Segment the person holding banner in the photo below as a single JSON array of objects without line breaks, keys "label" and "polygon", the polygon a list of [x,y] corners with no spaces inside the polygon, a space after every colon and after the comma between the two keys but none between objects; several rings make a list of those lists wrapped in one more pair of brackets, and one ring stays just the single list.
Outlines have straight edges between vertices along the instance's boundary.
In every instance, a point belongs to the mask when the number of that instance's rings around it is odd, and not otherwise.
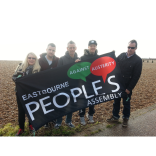
[{"label": "person holding banner", "polygon": [[53,43],[49,43],[46,50],[46,53],[42,53],[40,56],[39,61],[39,63],[41,67],[41,71],[44,71],[48,69],[52,69],[56,67],[57,67],[57,66],[59,59],[59,58],[55,56],[56,49],[56,45]]},{"label": "person holding banner", "polygon": [[[15,83],[17,79],[26,75],[34,74],[38,72],[39,72],[41,67],[40,66],[36,55],[32,52],[31,52],[27,54],[27,57],[26,57],[24,62],[19,64],[15,71],[14,76],[13,74],[12,79]],[[20,129],[19,130],[17,134],[16,135],[16,136],[20,136],[23,132],[24,134],[24,130],[25,116],[25,112],[23,107],[18,96],[17,95],[17,90],[16,92],[16,96],[18,107],[18,120]],[[33,128],[31,124],[30,123],[29,121],[29,128],[30,132],[33,132]]]},{"label": "person holding banner", "polygon": [[[62,56],[59,60],[57,67],[58,67],[71,63],[75,62],[76,59],[77,61],[78,57],[76,52],[75,52],[77,48],[75,43],[72,41],[70,41],[67,45],[67,50],[64,56]],[[70,128],[74,128],[75,127],[72,123],[72,113],[69,113],[66,117],[66,123]],[[56,123],[54,127],[56,128],[54,129],[58,129],[61,125],[62,121],[62,117],[60,118],[58,118]]]},{"label": "person holding banner", "polygon": [[[98,50],[96,49],[97,47],[97,42],[94,40],[90,40],[92,41],[89,41],[88,45],[88,49],[84,49],[84,54],[81,58],[81,61],[83,61],[92,57],[97,56]],[[94,105],[93,105],[89,107],[89,111],[86,116],[87,116],[87,117],[89,121],[89,123],[94,123],[93,116],[93,115],[95,112]],[[85,113],[85,109],[81,109],[80,111],[79,109],[80,122],[82,125],[86,125],[86,123],[84,117]]]},{"label": "person holding banner", "polygon": [[[123,107],[124,105],[123,112],[123,122],[122,126],[125,127],[127,127],[129,118],[130,116],[130,103],[132,92],[132,91],[136,85],[140,77],[142,70],[142,60],[136,53],[137,45],[137,41],[135,40],[131,40],[129,43],[127,48],[128,48],[126,53],[121,53],[117,58],[117,60],[119,64],[123,78],[124,78],[125,82],[126,89],[125,92],[127,96],[125,97],[123,97]],[[118,98],[114,100],[113,107],[113,114],[110,118],[105,121],[109,122],[118,122],[119,117],[120,118],[119,114],[120,108],[120,104],[121,98]]]},{"label": "person holding banner", "polygon": [[[56,49],[56,45],[53,43],[49,43],[46,50],[46,53],[42,53],[40,56],[39,61],[39,63],[41,67],[41,71],[44,71],[48,69],[52,69],[56,67],[57,67],[58,62],[59,58],[55,56]],[[48,128],[48,123],[43,126],[46,128]],[[56,122],[55,120],[51,121],[55,124]]]}]

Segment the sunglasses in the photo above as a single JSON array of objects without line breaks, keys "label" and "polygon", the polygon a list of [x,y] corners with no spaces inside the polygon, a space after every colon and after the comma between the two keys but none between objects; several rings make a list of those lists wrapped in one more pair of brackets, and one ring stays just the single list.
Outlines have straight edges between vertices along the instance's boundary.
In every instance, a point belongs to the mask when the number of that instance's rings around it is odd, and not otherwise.
[{"label": "sunglasses", "polygon": [[30,57],[27,58],[30,59],[36,60],[36,58]]},{"label": "sunglasses", "polygon": [[128,49],[135,49],[137,47],[128,47]]}]

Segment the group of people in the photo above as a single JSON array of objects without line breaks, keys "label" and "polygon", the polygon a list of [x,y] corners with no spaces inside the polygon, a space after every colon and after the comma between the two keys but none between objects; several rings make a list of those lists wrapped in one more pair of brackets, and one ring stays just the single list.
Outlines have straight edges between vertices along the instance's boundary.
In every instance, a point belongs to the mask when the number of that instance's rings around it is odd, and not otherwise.
[{"label": "group of people", "polygon": [[[19,78],[26,75],[33,74],[44,71],[48,69],[52,69],[58,67],[63,66],[67,64],[82,61],[98,55],[97,44],[98,43],[94,40],[90,40],[88,44],[88,49],[84,49],[84,55],[79,58],[76,52],[77,47],[75,43],[71,40],[67,45],[67,50],[65,53],[65,55],[59,58],[55,56],[56,48],[55,44],[51,43],[47,46],[46,52],[41,54],[39,60],[36,55],[37,54],[31,53],[33,52],[28,53],[26,57],[24,62],[19,64],[15,71],[15,72],[12,78],[15,83],[18,78]],[[123,98],[123,103],[124,107],[123,112],[123,126],[126,127],[130,116],[130,102],[133,88],[134,88],[138,81],[140,77],[142,69],[142,61],[140,57],[136,54],[137,45],[137,41],[135,40],[131,40],[128,44],[128,50],[117,57],[117,61],[118,61],[120,66],[122,75],[125,81],[126,89],[125,91],[129,98]],[[25,112],[23,107],[17,95],[17,91],[16,90],[16,95],[18,107],[18,120],[20,129],[16,135],[16,136],[20,136],[24,131],[25,116]],[[113,109],[113,114],[110,118],[105,121],[109,122],[117,122],[120,117],[119,115],[121,98],[119,98],[114,100]],[[93,116],[95,112],[94,105],[89,107],[89,111],[86,115],[87,118],[89,123],[94,123]],[[82,125],[86,125],[86,122],[84,117],[85,113],[85,109],[81,109],[80,111],[79,109],[80,122]],[[66,123],[70,128],[74,128],[75,127],[72,123],[72,113],[69,113],[66,117]],[[58,129],[61,125],[62,121],[62,117],[52,121],[55,124],[54,128]],[[31,133],[33,131],[33,127],[29,121],[29,129]],[[44,127],[48,127],[48,123],[46,123]]]}]

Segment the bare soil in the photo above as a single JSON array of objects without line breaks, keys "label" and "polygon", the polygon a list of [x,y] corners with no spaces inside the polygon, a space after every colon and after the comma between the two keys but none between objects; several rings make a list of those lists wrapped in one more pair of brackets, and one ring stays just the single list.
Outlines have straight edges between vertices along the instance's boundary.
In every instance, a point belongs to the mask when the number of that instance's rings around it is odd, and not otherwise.
[{"label": "bare soil", "polygon": [[[12,76],[17,66],[20,62],[21,61],[1,61],[0,59],[0,127],[1,127],[7,123],[19,124],[18,123],[18,110],[17,106],[15,93],[14,88],[15,90],[15,85],[13,81],[12,80]],[[153,62],[146,63],[148,62],[143,62],[143,68],[141,77],[135,88],[134,88],[132,97],[131,102],[131,111],[135,111],[136,110],[141,109],[154,104],[156,100],[156,96],[155,98],[156,92],[156,62],[152,63]],[[111,114],[112,116],[112,111],[113,101],[109,101],[109,102],[102,103],[95,106],[95,110],[94,119],[95,121],[102,122],[106,120]],[[80,123],[79,118],[78,111],[73,113],[73,117],[72,120],[75,125],[77,125]],[[120,115],[122,112],[123,104],[122,106],[121,104],[121,108]]]}]

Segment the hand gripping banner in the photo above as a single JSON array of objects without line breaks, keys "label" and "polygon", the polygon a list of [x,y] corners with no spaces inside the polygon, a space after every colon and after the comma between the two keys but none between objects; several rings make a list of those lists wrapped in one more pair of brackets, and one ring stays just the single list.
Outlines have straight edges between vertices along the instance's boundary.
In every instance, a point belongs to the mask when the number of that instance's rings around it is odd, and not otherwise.
[{"label": "hand gripping banner", "polygon": [[125,91],[124,81],[123,81],[119,65],[116,60],[114,51],[109,53],[98,56],[76,63],[72,63],[59,67],[23,77],[19,79],[16,83],[17,89],[17,93],[28,117],[35,130],[39,129],[42,126],[46,123],[63,116],[69,113],[94,105],[98,104],[115,99],[121,97],[121,93]]}]

